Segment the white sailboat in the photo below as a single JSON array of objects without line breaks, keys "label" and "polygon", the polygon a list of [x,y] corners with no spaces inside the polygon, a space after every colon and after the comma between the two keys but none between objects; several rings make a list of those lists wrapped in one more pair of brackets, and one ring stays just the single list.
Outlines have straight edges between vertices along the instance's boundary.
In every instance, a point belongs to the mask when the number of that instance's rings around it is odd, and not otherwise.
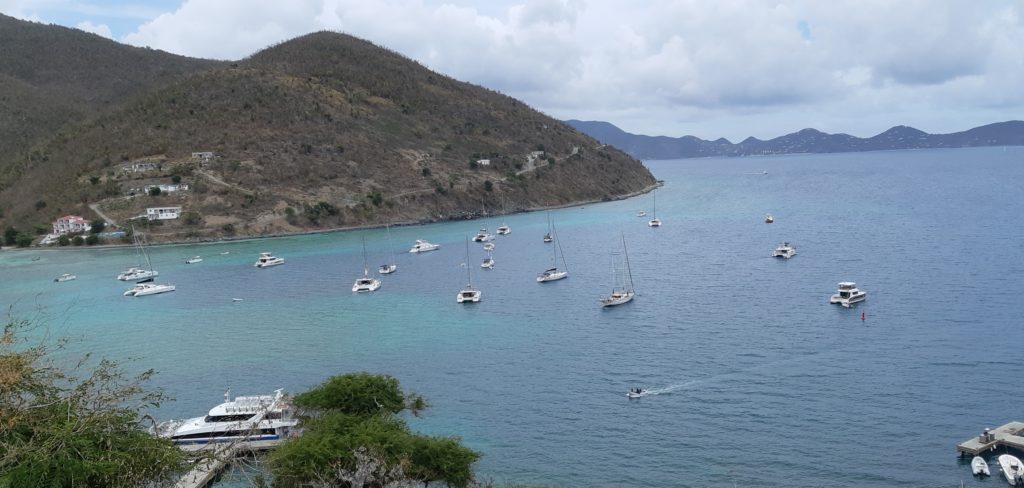
[{"label": "white sailboat", "polygon": [[655,188],[653,192],[654,199],[652,211],[652,219],[647,223],[651,227],[660,227],[662,224],[661,219],[657,218],[656,211],[656,195],[657,189]]},{"label": "white sailboat", "polygon": [[391,259],[390,263],[382,264],[378,269],[379,274],[389,274],[394,273],[397,269],[397,265],[395,262],[394,248],[391,242],[390,233],[390,229],[389,225],[386,227],[388,247],[390,252]]},{"label": "white sailboat", "polygon": [[364,271],[364,275],[356,280],[355,281],[352,287],[352,292],[373,292],[380,288],[381,284],[381,280],[375,277],[371,277],[368,273],[368,267],[366,255],[365,236],[363,239],[363,251]]},{"label": "white sailboat", "polygon": [[[628,257],[626,246],[623,234],[622,239],[625,269],[622,273],[618,273],[613,262],[613,288],[609,295],[601,297],[600,301],[603,307],[615,306],[630,302],[633,298],[635,294]],[[627,277],[628,279],[628,288],[627,285]]]},{"label": "white sailboat", "polygon": [[469,254],[468,237],[466,240],[466,261],[462,264],[467,270],[467,275],[468,283],[466,287],[459,291],[457,295],[457,303],[478,303],[481,299],[481,291],[473,287],[472,280],[471,267],[469,264]]},{"label": "white sailboat", "polygon": [[553,239],[551,231],[551,226],[550,211],[547,212],[548,222],[548,231],[543,237],[543,242],[548,243],[552,243]]},{"label": "white sailboat", "polygon": [[[130,267],[118,275],[117,279],[123,281],[134,281],[138,282],[149,281],[158,276],[159,272],[153,268],[150,258],[141,239],[135,232],[133,227],[131,227],[133,243],[136,248],[137,256],[139,260],[139,266]],[[145,260],[146,268],[142,267],[142,260]]]},{"label": "white sailboat", "polygon": [[[543,272],[537,275],[536,281],[540,283],[554,281],[566,278],[568,276],[568,272],[564,257],[564,253],[560,246],[560,241],[557,237],[553,224],[552,225],[553,236],[556,244],[553,248],[552,263],[551,267]],[[561,270],[557,266],[557,261],[559,253],[561,256],[563,265]]]}]

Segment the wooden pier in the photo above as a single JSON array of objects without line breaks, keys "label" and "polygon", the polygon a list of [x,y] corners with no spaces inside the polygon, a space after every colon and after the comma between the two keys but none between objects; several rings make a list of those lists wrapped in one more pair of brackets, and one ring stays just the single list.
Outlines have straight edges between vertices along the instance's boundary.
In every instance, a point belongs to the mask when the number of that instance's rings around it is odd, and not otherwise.
[{"label": "wooden pier", "polygon": [[175,485],[175,488],[203,488],[213,481],[216,476],[237,453],[237,445],[225,444],[214,449],[211,456],[197,461],[193,469],[181,477]]},{"label": "wooden pier", "polygon": [[986,451],[994,450],[1000,447],[1008,447],[1024,451],[1024,422],[1013,421],[994,429],[986,429],[983,433],[957,445],[957,451],[962,455],[977,455]]}]

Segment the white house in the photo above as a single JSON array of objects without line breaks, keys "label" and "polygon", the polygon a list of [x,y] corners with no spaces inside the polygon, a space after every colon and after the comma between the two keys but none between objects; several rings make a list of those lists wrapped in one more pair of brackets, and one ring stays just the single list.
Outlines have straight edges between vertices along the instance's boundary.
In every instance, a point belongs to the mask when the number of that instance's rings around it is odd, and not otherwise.
[{"label": "white house", "polygon": [[158,220],[177,219],[180,215],[183,208],[179,206],[174,207],[151,207],[146,209],[146,215],[149,220]]},{"label": "white house", "polygon": [[478,165],[483,166],[489,166],[490,164],[490,160],[488,159],[480,159],[476,161]]},{"label": "white house", "polygon": [[87,221],[82,216],[67,215],[57,219],[53,224],[53,234],[59,235],[78,232],[87,232],[91,227]]},{"label": "white house", "polygon": [[152,161],[137,161],[122,166],[122,170],[125,172],[133,173],[151,171],[159,169],[159,163]]},{"label": "white house", "polygon": [[142,192],[147,193],[153,188],[159,188],[162,193],[167,193],[179,191],[185,191],[189,190],[189,184],[157,184],[155,185],[147,185],[143,187]]},{"label": "white house", "polygon": [[205,161],[214,158],[214,152],[204,151],[202,152],[192,152],[191,159],[197,159]]}]

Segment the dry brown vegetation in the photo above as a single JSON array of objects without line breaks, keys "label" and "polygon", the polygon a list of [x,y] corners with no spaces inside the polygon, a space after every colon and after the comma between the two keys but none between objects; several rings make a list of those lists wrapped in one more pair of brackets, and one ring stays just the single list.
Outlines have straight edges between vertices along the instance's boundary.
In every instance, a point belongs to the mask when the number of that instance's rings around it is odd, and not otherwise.
[{"label": "dry brown vegetation", "polygon": [[[210,66],[210,62],[194,60],[205,68],[163,84],[136,83],[137,89],[93,116],[46,129],[19,152],[0,154],[0,208],[4,225],[35,226],[70,212],[95,218],[85,205],[99,201],[106,214],[119,220],[143,213],[146,206],[181,205],[199,219],[166,223],[152,232],[166,239],[193,239],[303,231],[321,228],[458,218],[483,211],[514,210],[617,197],[650,186],[655,180],[639,161],[596,141],[510,97],[435,73],[400,55],[346,35],[324,32],[311,34],[274,46],[236,63]],[[123,198],[127,191],[144,183],[167,182],[175,175],[193,188],[184,194]],[[123,174],[120,164],[161,154],[161,169],[144,175]],[[42,82],[22,76],[10,91],[47,90]],[[516,175],[526,167],[529,152],[545,150],[535,170]],[[202,165],[190,158],[192,151],[214,151],[218,157]],[[490,166],[475,166],[476,159],[490,159]],[[8,95],[6,83],[0,85],[0,100]]]}]

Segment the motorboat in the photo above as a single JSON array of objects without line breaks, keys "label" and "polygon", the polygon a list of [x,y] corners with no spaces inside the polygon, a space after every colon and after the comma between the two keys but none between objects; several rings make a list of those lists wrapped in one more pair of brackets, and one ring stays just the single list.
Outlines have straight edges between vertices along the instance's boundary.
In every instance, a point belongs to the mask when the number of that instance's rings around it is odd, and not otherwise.
[{"label": "motorboat", "polygon": [[989,467],[986,461],[980,456],[976,456],[971,460],[972,472],[974,475],[983,476],[989,476],[990,472]]},{"label": "motorboat", "polygon": [[568,276],[568,272],[557,268],[550,268],[537,275],[536,281],[541,283],[545,282],[554,281],[566,278]]},{"label": "motorboat", "polygon": [[551,243],[553,240],[553,239],[550,233],[546,233],[543,237],[543,242],[547,243]]},{"label": "motorboat", "polygon": [[634,298],[635,294],[626,247],[623,234],[622,238],[624,262],[624,270],[617,273],[614,262],[612,267],[613,275],[613,281],[612,290],[609,295],[601,297],[599,300],[603,307],[607,307],[621,305],[629,302]]},{"label": "motorboat", "polygon": [[469,252],[468,237],[466,243],[466,263],[463,264],[467,271],[467,277],[468,283],[465,288],[459,291],[457,295],[457,303],[476,303],[480,301],[482,297],[481,291],[473,287],[472,281],[471,266],[469,266]]},{"label": "motorboat", "polygon": [[486,251],[493,251],[495,248],[495,244],[492,242],[488,242],[484,243],[483,248]]},{"label": "motorboat", "polygon": [[71,281],[77,279],[77,275],[65,273],[54,279],[54,282],[64,282]]},{"label": "motorboat", "polygon": [[1009,484],[1015,486],[1024,486],[1024,469],[1022,466],[1021,460],[1015,456],[1008,454],[1003,454],[998,457],[998,462],[1005,477]]},{"label": "motorboat", "polygon": [[185,264],[193,264],[198,263],[203,261],[203,259],[199,256],[194,256],[185,260]]},{"label": "motorboat", "polygon": [[471,239],[475,242],[488,242],[494,239],[493,235],[489,234],[487,228],[481,228],[479,232]]},{"label": "motorboat", "polygon": [[123,281],[134,281],[151,280],[159,275],[158,270],[149,269],[145,269],[137,267],[130,267],[118,275],[116,279]]},{"label": "motorboat", "polygon": [[645,212],[647,211],[641,210],[636,213],[637,217],[644,217],[648,214]]},{"label": "motorboat", "polygon": [[649,390],[641,388],[631,388],[629,392],[626,394],[628,398],[634,399],[636,398],[640,398],[649,394],[651,394]]},{"label": "motorboat", "polygon": [[508,225],[503,223],[503,224],[496,229],[496,233],[499,235],[507,235],[511,233],[511,229]]},{"label": "motorboat", "polygon": [[431,251],[434,251],[440,248],[440,244],[433,244],[428,242],[424,240],[417,239],[412,247],[409,252],[412,253],[419,253]]},{"label": "motorboat", "polygon": [[145,283],[137,283],[134,287],[127,290],[122,294],[125,296],[139,297],[175,291],[176,289],[175,285],[167,284]]},{"label": "motorboat", "polygon": [[232,401],[227,391],[224,396],[224,402],[209,410],[206,416],[180,420],[173,420],[160,423],[153,428],[154,434],[169,439],[184,450],[198,450],[217,444],[232,443],[244,448],[261,449],[276,446],[286,439],[299,435],[298,423],[288,397],[279,389],[272,395],[248,396],[236,396]]},{"label": "motorboat", "polygon": [[368,267],[366,257],[365,237],[363,243],[364,275],[356,280],[353,285],[352,290],[354,292],[373,292],[380,288],[381,284],[381,280],[377,278],[368,276]]},{"label": "motorboat", "polygon": [[847,308],[854,304],[862,301],[866,299],[866,292],[859,290],[854,282],[840,282],[838,285],[838,292],[830,297],[830,304],[839,304]]},{"label": "motorboat", "polygon": [[774,222],[774,219],[772,215],[770,214],[766,214],[765,218],[765,222],[766,224],[770,224]]},{"label": "motorboat", "polygon": [[784,242],[775,248],[772,254],[773,257],[788,259],[796,255],[796,250],[789,242]]},{"label": "motorboat", "polygon": [[259,257],[254,266],[258,268],[265,268],[278,265],[284,264],[284,260],[285,259],[273,256],[270,252],[262,252]]}]

